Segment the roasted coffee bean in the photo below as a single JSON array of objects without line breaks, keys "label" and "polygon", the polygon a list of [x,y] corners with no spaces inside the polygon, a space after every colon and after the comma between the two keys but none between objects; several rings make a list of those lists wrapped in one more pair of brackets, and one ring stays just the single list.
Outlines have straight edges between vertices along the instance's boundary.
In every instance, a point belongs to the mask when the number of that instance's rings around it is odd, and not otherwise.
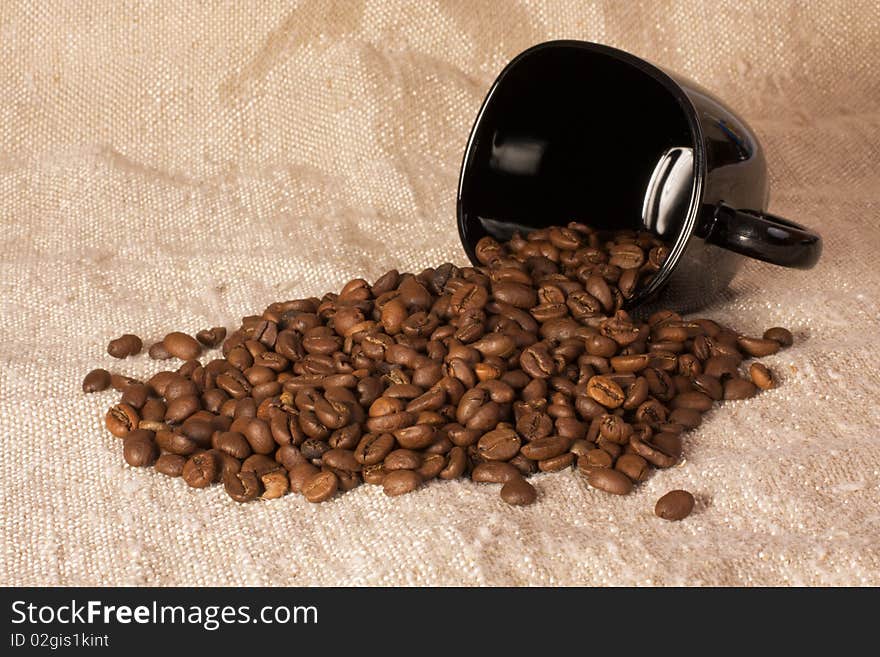
[{"label": "roasted coffee bean", "polygon": [[520,506],[525,505],[529,505],[535,502],[537,498],[537,491],[532,485],[520,476],[515,478],[509,479],[502,487],[500,493],[501,499],[508,504]]},{"label": "roasted coffee bean", "polygon": [[149,357],[154,360],[166,360],[172,357],[171,353],[165,348],[164,343],[161,341],[151,345],[148,351]]},{"label": "roasted coffee bean", "polygon": [[780,327],[773,327],[765,331],[762,337],[766,340],[772,340],[778,343],[782,347],[790,347],[793,343],[793,337],[791,332],[787,329]]},{"label": "roasted coffee bean", "polygon": [[611,377],[604,375],[592,376],[587,383],[586,393],[594,400],[606,408],[613,409],[622,405],[625,399],[625,396],[621,388]]},{"label": "roasted coffee bean", "polygon": [[289,483],[288,474],[284,471],[279,469],[263,473],[259,477],[263,487],[263,492],[260,498],[265,500],[274,499],[281,497],[287,493],[289,489]]},{"label": "roasted coffee bean", "polygon": [[395,470],[386,474],[383,480],[383,487],[385,494],[392,497],[402,495],[413,491],[421,485],[422,479],[420,475],[412,470]]},{"label": "roasted coffee bean", "polygon": [[164,337],[162,342],[166,350],[173,356],[182,360],[188,361],[198,358],[201,352],[201,346],[197,340],[191,336],[181,332],[171,332]]},{"label": "roasted coffee bean", "polygon": [[[536,439],[522,446],[520,452],[527,458],[537,461],[549,459],[557,456],[567,451],[571,441],[560,436],[547,436],[547,437]],[[500,460],[508,460],[510,457]]]},{"label": "roasted coffee bean", "polygon": [[643,482],[650,474],[650,468],[647,461],[639,455],[635,454],[625,453],[620,456],[613,467],[624,474],[635,483]]},{"label": "roasted coffee bean", "polygon": [[245,503],[254,500],[260,495],[261,489],[261,483],[256,474],[251,471],[241,471],[234,474],[229,474],[223,477],[223,481],[224,487],[228,495],[234,500],[241,503]]},{"label": "roasted coffee bean", "polygon": [[472,481],[486,483],[505,483],[515,478],[521,478],[521,474],[517,468],[507,462],[493,461],[489,461],[476,465],[471,474]]},{"label": "roasted coffee bean", "polygon": [[216,481],[220,473],[220,464],[217,457],[214,453],[209,451],[199,453],[194,455],[187,460],[182,471],[182,476],[188,485],[195,488],[202,488],[207,486]]},{"label": "roasted coffee bean", "polygon": [[220,344],[226,337],[227,331],[225,327],[215,327],[213,328],[200,330],[196,335],[197,341],[208,348],[213,348]]},{"label": "roasted coffee bean", "polygon": [[290,468],[289,473],[290,491],[297,493],[302,493],[305,483],[315,475],[320,472],[319,468],[308,462],[302,462]]},{"label": "roasted coffee bean", "polygon": [[776,353],[780,348],[780,342],[770,339],[763,339],[747,337],[740,337],[737,342],[740,349],[753,357],[764,357]]},{"label": "roasted coffee bean", "polygon": [[538,466],[539,470],[543,472],[556,472],[572,466],[576,458],[574,454],[570,452],[565,452],[565,453],[539,461]]},{"label": "roasted coffee bean", "polygon": [[339,486],[339,479],[333,472],[327,471],[319,471],[308,478],[302,486],[301,491],[304,496],[309,502],[316,503],[323,502],[329,499],[335,495]]},{"label": "roasted coffee bean", "polygon": [[478,452],[482,458],[491,461],[507,461],[519,452],[521,445],[521,441],[515,430],[509,425],[500,425],[496,429],[485,434],[480,438],[477,444]]},{"label": "roasted coffee bean", "polygon": [[99,392],[105,390],[110,387],[111,381],[111,375],[107,370],[101,369],[94,369],[85,376],[82,383],[82,388],[83,392],[88,393]]},{"label": "roasted coffee bean", "polygon": [[588,473],[593,468],[610,468],[613,464],[613,460],[612,456],[602,449],[592,449],[585,454],[578,457],[577,465],[579,470]]},{"label": "roasted coffee bean", "polygon": [[657,502],[655,506],[655,515],[666,520],[675,521],[681,520],[690,515],[694,507],[695,503],[693,495],[687,491],[681,490],[673,490],[661,497]]},{"label": "roasted coffee bean", "polygon": [[633,485],[632,480],[622,473],[613,469],[600,467],[589,470],[588,475],[588,482],[592,487],[617,495],[626,495],[632,491]]},{"label": "roasted coffee bean", "polygon": [[682,393],[676,396],[672,401],[672,405],[673,409],[683,408],[687,408],[703,412],[711,409],[712,405],[712,398],[701,392],[694,391]]},{"label": "roasted coffee bean", "polygon": [[693,378],[693,389],[707,395],[716,401],[721,400],[724,395],[724,390],[719,379],[707,374],[701,374]]},{"label": "roasted coffee bean", "polygon": [[107,348],[107,353],[111,356],[118,359],[123,359],[129,356],[136,355],[141,352],[143,345],[142,341],[138,336],[131,334],[125,334],[120,337],[110,341]]},{"label": "roasted coffee bean", "polygon": [[749,372],[752,382],[759,388],[763,390],[767,390],[775,386],[775,384],[773,376],[770,370],[764,364],[755,362],[750,365]]},{"label": "roasted coffee bean", "polygon": [[114,436],[122,438],[138,428],[140,418],[136,410],[128,404],[120,403],[109,409],[105,417],[105,423],[107,428]]},{"label": "roasted coffee bean", "polygon": [[124,440],[124,447],[123,451],[125,460],[130,466],[137,467],[143,467],[151,465],[155,462],[159,455],[159,451],[154,440],[153,432],[141,429],[137,429],[128,433]]},{"label": "roasted coffee bean", "polygon": [[739,400],[751,398],[756,394],[758,389],[755,384],[748,380],[741,378],[730,378],[724,384],[724,388],[723,395],[725,400]]},{"label": "roasted coffee bean", "polygon": [[182,476],[186,458],[183,456],[172,454],[165,454],[157,458],[154,466],[157,471],[167,476],[174,477],[178,477]]}]

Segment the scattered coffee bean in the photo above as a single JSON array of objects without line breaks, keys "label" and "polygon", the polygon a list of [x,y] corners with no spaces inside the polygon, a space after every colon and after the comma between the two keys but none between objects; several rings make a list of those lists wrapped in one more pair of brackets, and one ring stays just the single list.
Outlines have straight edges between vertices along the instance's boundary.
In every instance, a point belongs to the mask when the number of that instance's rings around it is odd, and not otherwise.
[{"label": "scattered coffee bean", "polygon": [[660,498],[655,505],[655,514],[659,517],[667,520],[674,521],[682,520],[690,514],[694,508],[695,502],[693,495],[690,492],[682,490],[673,490]]},{"label": "scattered coffee bean", "polygon": [[201,346],[197,340],[191,336],[181,332],[171,332],[163,338],[162,343],[169,354],[182,360],[188,361],[198,358],[201,352]]},{"label": "scattered coffee bean", "polygon": [[172,357],[172,355],[165,347],[164,342],[160,341],[151,345],[148,351],[149,357],[154,360],[166,360]]},{"label": "scattered coffee bean", "polygon": [[[501,498],[514,505],[534,502],[537,492],[523,477],[577,466],[594,488],[625,495],[655,468],[669,468],[680,461],[683,433],[700,425],[702,415],[721,399],[743,399],[774,385],[770,371],[759,362],[749,366],[749,380],[739,375],[744,359],[773,353],[792,342],[790,331],[771,328],[760,338],[746,337],[709,319],[686,319],[671,311],[658,311],[645,321],[629,314],[622,305],[656,274],[670,250],[650,234],[631,231],[605,232],[574,223],[514,236],[504,245],[486,237],[476,246],[481,267],[438,266],[415,275],[390,271],[371,286],[363,279],[353,279],[337,294],[272,303],[259,315],[245,317],[234,332],[219,326],[190,335],[173,331],[149,349],[152,359],[175,357],[184,361],[179,368],[155,374],[145,383],[98,369],[84,378],[83,391],[98,391],[112,385],[123,397],[104,417],[108,430],[122,439],[125,462],[183,478],[193,488],[220,482],[237,501],[277,498],[294,491],[317,503],[366,483],[382,486],[389,497],[410,492],[429,480],[469,476],[475,481],[503,484]],[[143,346],[137,337],[126,333],[107,349],[119,358],[139,352]],[[202,348],[222,347],[219,357],[201,363]]]},{"label": "scattered coffee bean", "polygon": [[111,356],[118,359],[123,359],[133,355],[137,355],[142,350],[143,346],[142,340],[138,336],[131,334],[125,334],[120,337],[110,341],[107,348],[107,353]]},{"label": "scattered coffee bean", "polygon": [[793,337],[791,332],[787,329],[780,327],[774,327],[766,330],[762,337],[766,340],[773,340],[783,347],[790,347],[793,343]]},{"label": "scattered coffee bean", "polygon": [[625,495],[631,492],[633,487],[632,481],[625,475],[619,471],[608,468],[595,468],[590,471],[588,475],[588,482],[592,487],[617,495]]},{"label": "scattered coffee bean", "polygon": [[749,372],[752,382],[759,388],[763,390],[767,390],[774,387],[774,379],[770,370],[765,365],[756,362],[750,365]]},{"label": "scattered coffee bean", "polygon": [[213,327],[215,328],[200,330],[196,335],[196,340],[206,347],[213,348],[222,342],[226,338],[227,331],[225,327]]},{"label": "scattered coffee bean", "polygon": [[94,369],[85,376],[82,383],[82,390],[86,393],[90,393],[103,391],[110,387],[111,381],[111,375],[107,370],[101,369]]},{"label": "scattered coffee bean", "polygon": [[537,497],[537,492],[534,486],[520,476],[509,479],[502,487],[500,493],[502,500],[509,504],[518,506],[529,505],[536,501]]}]

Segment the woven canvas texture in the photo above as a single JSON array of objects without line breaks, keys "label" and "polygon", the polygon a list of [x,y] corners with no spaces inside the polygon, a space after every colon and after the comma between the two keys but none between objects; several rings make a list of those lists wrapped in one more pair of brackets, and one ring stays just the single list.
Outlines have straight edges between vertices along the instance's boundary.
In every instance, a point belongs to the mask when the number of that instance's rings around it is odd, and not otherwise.
[{"label": "woven canvas texture", "polygon": [[[845,585],[880,584],[880,418],[877,341],[880,324],[880,193],[880,6],[875,2],[532,2],[303,0],[299,2],[4,2],[0,8],[0,467],[0,585]],[[403,271],[466,260],[455,229],[455,184],[466,138],[484,94],[504,63],[529,45],[553,38],[585,39],[622,48],[695,80],[732,104],[756,129],[766,148],[772,187],[771,210],[821,230],[826,254],[813,272],[785,270],[754,262],[739,273],[728,292],[701,313],[752,334],[777,324],[792,328],[797,345],[764,360],[782,380],[777,390],[717,408],[687,440],[684,464],[656,474],[625,499],[592,490],[576,471],[538,476],[539,503],[523,509],[502,504],[496,486],[440,481],[395,500],[370,485],[316,506],[296,496],[239,506],[217,486],[205,491],[122,462],[121,442],[103,429],[103,415],[117,393],[81,394],[81,379],[94,366],[144,378],[164,367],[145,355],[117,362],[105,354],[108,339],[133,331],[150,344],[169,331],[229,326],[273,301],[325,293],[360,275],[372,280],[391,266]],[[683,523],[667,523],[652,515],[655,499],[675,487],[694,491],[698,507]]]}]

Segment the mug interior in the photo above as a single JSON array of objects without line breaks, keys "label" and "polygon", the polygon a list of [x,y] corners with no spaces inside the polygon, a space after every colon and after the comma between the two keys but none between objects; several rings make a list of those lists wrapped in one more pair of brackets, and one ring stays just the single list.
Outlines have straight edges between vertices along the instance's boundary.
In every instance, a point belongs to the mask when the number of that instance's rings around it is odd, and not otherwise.
[{"label": "mug interior", "polygon": [[[641,213],[653,172],[669,149],[696,147],[687,112],[671,88],[676,84],[664,75],[652,76],[649,64],[620,52],[580,42],[558,42],[539,45],[516,58],[498,77],[476,121],[462,167],[459,195],[459,226],[463,243],[472,261],[474,244],[486,234],[504,240],[514,232],[578,221],[600,228],[645,228]],[[687,208],[667,219],[661,229],[653,225],[654,232],[671,246],[682,236],[687,213]]]}]

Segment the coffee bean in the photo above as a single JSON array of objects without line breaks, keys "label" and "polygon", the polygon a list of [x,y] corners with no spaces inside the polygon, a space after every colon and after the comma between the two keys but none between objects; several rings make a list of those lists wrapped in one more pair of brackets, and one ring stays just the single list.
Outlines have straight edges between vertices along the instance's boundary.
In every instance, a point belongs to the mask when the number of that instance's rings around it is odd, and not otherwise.
[{"label": "coffee bean", "polygon": [[201,346],[197,340],[191,336],[181,332],[171,332],[164,337],[162,342],[168,353],[177,358],[188,361],[198,358],[201,352]]},{"label": "coffee bean", "polygon": [[483,435],[479,440],[477,444],[479,454],[482,458],[492,461],[507,461],[518,453],[521,445],[521,441],[515,430],[508,425],[497,428]]},{"label": "coffee bean", "polygon": [[588,482],[592,487],[617,495],[625,495],[631,492],[633,487],[632,481],[625,475],[619,471],[608,468],[594,468],[588,472]]},{"label": "coffee bean", "polygon": [[501,499],[508,504],[518,506],[529,505],[535,502],[537,498],[537,491],[532,485],[520,476],[515,478],[509,479],[502,487],[500,493]]},{"label": "coffee bean", "polygon": [[687,392],[677,395],[672,401],[672,405],[673,409],[686,408],[699,411],[707,411],[711,409],[712,405],[712,398],[702,392],[694,391],[692,392]]},{"label": "coffee bean", "polygon": [[302,493],[305,483],[320,471],[317,467],[310,463],[306,462],[302,462],[293,466],[289,471],[290,491],[297,493]]},{"label": "coffee bean", "polygon": [[762,357],[774,354],[780,349],[780,343],[771,339],[764,339],[745,337],[740,337],[737,342],[740,348],[751,356],[756,357]]},{"label": "coffee bean", "polygon": [[124,403],[119,403],[109,409],[105,417],[105,423],[107,428],[114,436],[122,438],[126,436],[130,432],[137,429],[140,419],[139,415],[135,409],[129,405]]},{"label": "coffee bean", "polygon": [[762,337],[766,340],[773,340],[783,347],[790,347],[793,343],[793,337],[791,332],[787,329],[780,327],[773,327],[765,331]]},{"label": "coffee bean", "polygon": [[591,377],[587,384],[587,394],[594,400],[606,408],[613,409],[619,407],[625,401],[625,396],[619,385],[609,376],[600,375]]},{"label": "coffee bean", "polygon": [[261,484],[256,474],[252,471],[242,471],[232,474],[228,474],[223,477],[223,481],[224,487],[228,495],[234,500],[240,503],[245,503],[254,500],[260,495],[261,489]]},{"label": "coffee bean", "polygon": [[506,462],[496,461],[489,461],[476,465],[471,474],[472,480],[476,482],[489,483],[505,483],[515,478],[521,478],[520,472],[512,465]]},{"label": "coffee bean", "polygon": [[695,505],[695,501],[692,494],[683,490],[673,490],[661,497],[657,502],[655,506],[655,515],[666,520],[675,521],[681,520],[690,515]]},{"label": "coffee bean", "polygon": [[217,458],[211,451],[199,453],[189,458],[184,465],[182,472],[183,478],[189,486],[196,488],[202,488],[207,486],[217,480],[220,472],[220,465]]},{"label": "coffee bean", "polygon": [[182,476],[184,466],[187,459],[183,456],[172,454],[165,454],[157,458],[154,466],[157,471],[167,476],[174,477]]},{"label": "coffee bean", "polygon": [[166,360],[172,357],[165,347],[163,342],[160,341],[151,345],[148,351],[149,357],[154,360]]},{"label": "coffee bean", "polygon": [[289,489],[289,483],[288,474],[284,471],[279,469],[266,472],[259,476],[263,489],[261,499],[267,500],[280,498],[287,493]]},{"label": "coffee bean", "polygon": [[579,456],[577,463],[578,469],[587,473],[593,468],[610,468],[613,464],[613,460],[610,454],[601,449],[592,449],[583,455]]},{"label": "coffee bean", "polygon": [[772,373],[765,365],[756,362],[750,365],[749,373],[752,381],[757,387],[763,390],[766,390],[774,387],[775,383]]},{"label": "coffee bean", "polygon": [[120,337],[110,341],[107,348],[107,353],[111,356],[118,359],[123,359],[133,355],[137,355],[142,350],[143,346],[142,340],[138,336],[131,334],[125,334]]},{"label": "coffee bean", "polygon": [[757,386],[750,381],[742,378],[733,378],[726,381],[724,385],[724,400],[739,400],[751,398],[757,393]]},{"label": "coffee bean", "polygon": [[333,472],[325,471],[321,471],[312,475],[302,486],[302,493],[309,502],[316,503],[323,502],[334,496],[337,491],[339,485],[339,481],[337,477]]},{"label": "coffee bean", "polygon": [[82,388],[83,392],[88,393],[99,392],[107,389],[111,383],[111,375],[107,370],[101,369],[94,369],[85,376],[82,383]]},{"label": "coffee bean", "polygon": [[422,481],[421,476],[417,473],[411,470],[396,470],[386,474],[383,480],[383,487],[385,494],[392,497],[402,495],[413,491],[421,485]]},{"label": "coffee bean", "polygon": [[149,431],[139,429],[130,432],[124,439],[124,459],[130,466],[137,467],[142,467],[151,465],[155,462],[159,455],[157,447],[153,437],[153,433]]},{"label": "coffee bean", "polygon": [[215,347],[221,343],[225,339],[227,332],[225,327],[216,327],[209,329],[203,329],[196,333],[196,340],[206,347],[211,348]]},{"label": "coffee bean", "polygon": [[553,458],[567,451],[570,444],[570,441],[560,436],[547,436],[547,437],[536,439],[522,446],[521,453],[527,458],[538,461]]},{"label": "coffee bean", "polygon": [[624,474],[635,483],[643,482],[649,476],[650,468],[647,461],[637,454],[625,453],[620,456],[614,466],[616,470]]}]

